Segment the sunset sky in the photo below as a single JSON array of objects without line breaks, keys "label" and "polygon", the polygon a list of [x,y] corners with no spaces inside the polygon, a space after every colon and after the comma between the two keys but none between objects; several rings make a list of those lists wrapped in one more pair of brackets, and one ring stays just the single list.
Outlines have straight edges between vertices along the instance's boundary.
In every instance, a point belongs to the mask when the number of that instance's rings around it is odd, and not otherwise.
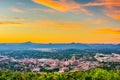
[{"label": "sunset sky", "polygon": [[24,42],[29,41],[39,43],[68,43],[72,42],[87,43],[120,43],[120,0],[0,0],[0,43],[4,43],[9,42],[9,43],[14,42]]}]

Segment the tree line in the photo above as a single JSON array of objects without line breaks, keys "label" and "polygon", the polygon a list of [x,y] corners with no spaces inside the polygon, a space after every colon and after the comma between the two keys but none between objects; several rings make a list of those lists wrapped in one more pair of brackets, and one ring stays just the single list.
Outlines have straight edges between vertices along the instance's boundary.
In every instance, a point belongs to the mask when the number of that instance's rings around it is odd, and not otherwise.
[{"label": "tree line", "polygon": [[53,72],[49,73],[43,72],[45,73],[31,72],[12,72],[8,70],[1,70],[0,73],[0,80],[120,80],[120,70],[115,70],[117,71],[113,70],[109,70],[98,68],[94,68],[96,69],[92,69],[85,71],[70,72],[60,73],[55,73]]}]

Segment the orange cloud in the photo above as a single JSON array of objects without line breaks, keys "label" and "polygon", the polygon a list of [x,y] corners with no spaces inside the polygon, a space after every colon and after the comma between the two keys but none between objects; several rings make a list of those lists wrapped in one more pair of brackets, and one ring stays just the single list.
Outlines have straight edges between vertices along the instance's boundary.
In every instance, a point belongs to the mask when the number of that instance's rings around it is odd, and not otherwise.
[{"label": "orange cloud", "polygon": [[114,6],[119,7],[120,5],[120,0],[95,0],[97,1],[86,3],[87,4],[82,4],[82,6],[105,6],[109,7],[113,6],[116,7]]},{"label": "orange cloud", "polygon": [[110,17],[116,20],[120,20],[120,12],[119,14],[115,14],[114,11],[112,15],[112,13],[110,14],[111,13],[106,13],[106,16]]},{"label": "orange cloud", "polygon": [[33,24],[24,23],[20,22],[17,22],[7,21],[5,22],[0,22],[0,27],[9,27],[7,26],[12,27],[33,27]]},{"label": "orange cloud", "polygon": [[85,29],[85,27],[93,25],[101,24],[106,22],[108,21],[101,19],[97,19],[99,20],[89,20],[84,22],[83,20],[83,22],[79,21],[76,22],[72,21],[59,21],[45,20],[36,20],[31,23],[33,24],[27,24],[27,26],[36,27],[46,27],[53,28],[57,28],[65,30],[80,30]]},{"label": "orange cloud", "polygon": [[105,4],[109,3],[112,3],[108,5],[105,5],[106,7],[111,8],[116,6],[120,6],[120,0],[102,0]]},{"label": "orange cloud", "polygon": [[120,34],[120,29],[107,28],[99,28],[101,29],[97,29],[97,30],[93,32],[97,33],[108,34]]},{"label": "orange cloud", "polygon": [[61,29],[74,30],[72,29],[77,30],[81,29],[81,25],[84,23],[80,22],[71,22],[73,23],[69,22],[59,22],[47,20],[38,20],[33,24],[32,25],[32,26],[45,27],[57,27]]},{"label": "orange cloud", "polygon": [[[5,23],[8,22],[6,23],[13,22],[17,22],[17,23],[25,21],[30,21],[30,19],[28,18],[22,17],[18,17],[8,16],[0,15],[0,18],[8,21],[2,21],[4,22],[0,21],[1,23]],[[31,20],[33,20],[32,18]]]},{"label": "orange cloud", "polygon": [[103,10],[106,16],[107,16],[116,20],[120,20],[120,0],[95,0],[97,1],[86,3],[88,4],[84,4],[81,6],[104,6]]},{"label": "orange cloud", "polygon": [[[10,17],[9,19],[13,21],[6,21],[0,22],[0,25],[4,26],[8,26],[9,24],[9,26],[24,27],[52,27],[50,28],[54,27],[62,29],[70,30],[74,29],[75,30],[79,30],[85,28],[83,27],[90,25],[88,26],[100,24],[107,22],[106,20],[100,19],[95,20],[93,19],[89,19],[86,21],[81,21],[83,22],[79,21],[59,21],[45,20],[38,20],[26,18],[14,17]],[[29,21],[29,23],[27,22],[25,21]]]},{"label": "orange cloud", "polygon": [[113,7],[114,8],[106,8],[104,9],[105,15],[111,18],[116,20],[120,20],[120,10]]},{"label": "orange cloud", "polygon": [[11,8],[11,11],[18,13],[26,13],[22,10],[17,8]]},{"label": "orange cloud", "polygon": [[[17,27],[37,27],[35,28],[40,27],[56,27],[57,29],[57,27],[61,29],[71,30],[75,29],[73,30],[79,30],[80,29],[82,24],[85,24],[82,22],[71,22],[73,23],[69,22],[59,22],[48,20],[34,20],[36,21],[32,21],[32,23],[28,23],[16,22],[12,22],[8,21],[4,22],[0,22],[0,26],[3,26],[1,27],[6,26],[10,26],[14,27],[12,26]],[[21,18],[22,19],[16,18],[15,18],[16,21],[23,19]],[[17,19],[18,20],[16,20],[16,19]]]},{"label": "orange cloud", "polygon": [[82,12],[88,14],[89,15],[93,15],[90,13],[85,9],[81,6],[82,5],[77,3],[73,0],[56,0],[58,1],[54,0],[32,0],[33,2],[44,5],[45,6],[49,7],[58,11],[63,12],[67,12],[80,13]]},{"label": "orange cloud", "polygon": [[105,3],[110,2],[111,3],[115,3],[113,4],[104,6],[107,8],[104,9],[105,15],[116,20],[120,20],[120,0],[103,0]]},{"label": "orange cloud", "polygon": [[15,22],[0,22],[0,25],[5,24],[21,24],[23,23]]}]

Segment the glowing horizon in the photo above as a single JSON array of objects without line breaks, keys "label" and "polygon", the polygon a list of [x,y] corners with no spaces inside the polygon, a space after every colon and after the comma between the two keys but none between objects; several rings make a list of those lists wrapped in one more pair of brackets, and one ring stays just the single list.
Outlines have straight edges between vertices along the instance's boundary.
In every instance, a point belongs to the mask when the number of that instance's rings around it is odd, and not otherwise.
[{"label": "glowing horizon", "polygon": [[84,0],[86,1],[78,0],[21,0],[17,1],[13,0],[9,1],[10,0],[0,0],[0,43],[14,43],[25,42],[29,41],[37,43],[69,43],[73,42],[78,43],[120,43],[120,0]]}]

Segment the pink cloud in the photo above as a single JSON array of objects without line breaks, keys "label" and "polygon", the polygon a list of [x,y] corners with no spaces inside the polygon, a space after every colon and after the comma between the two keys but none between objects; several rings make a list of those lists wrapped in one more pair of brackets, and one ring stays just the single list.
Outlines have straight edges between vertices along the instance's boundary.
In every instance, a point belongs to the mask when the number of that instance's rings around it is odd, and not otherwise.
[{"label": "pink cloud", "polygon": [[17,8],[11,8],[12,13],[13,12],[20,13],[26,13],[22,10]]}]

